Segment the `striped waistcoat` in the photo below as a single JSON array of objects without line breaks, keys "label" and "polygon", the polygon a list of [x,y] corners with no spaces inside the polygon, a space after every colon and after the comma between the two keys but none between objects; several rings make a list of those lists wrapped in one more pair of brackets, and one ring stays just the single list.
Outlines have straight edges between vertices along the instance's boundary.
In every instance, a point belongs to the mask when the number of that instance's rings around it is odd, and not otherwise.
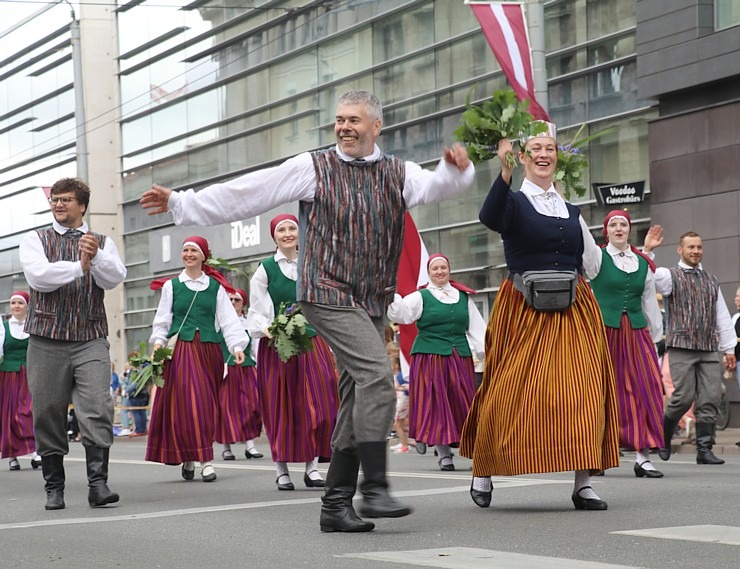
[{"label": "striped waistcoat", "polygon": [[719,286],[718,279],[713,275],[702,270],[687,272],[678,267],[669,268],[672,279],[672,293],[664,298],[664,304],[666,311],[666,347],[712,352],[718,349],[719,339],[716,330],[716,308]]},{"label": "striped waistcoat", "polygon": [[403,242],[405,204],[402,193],[405,181],[404,161],[385,154],[379,161],[357,165],[342,161],[334,149],[312,152],[317,179],[317,187],[313,202],[300,202],[300,254],[297,288],[297,300],[328,305],[363,308],[372,317],[382,317],[395,292],[398,266]]},{"label": "striped waistcoat", "polygon": [[[41,292],[31,289],[29,308],[25,329],[28,334],[64,341],[89,341],[94,339],[107,337],[108,329],[104,303],[104,290],[98,286],[89,271],[81,277],[51,292]],[[79,261],[79,235],[74,237],[66,237],[58,233],[52,228],[37,231],[45,254],[49,262],[68,261],[74,262]],[[106,238],[103,234],[94,233],[98,240],[100,249],[105,246]]]}]

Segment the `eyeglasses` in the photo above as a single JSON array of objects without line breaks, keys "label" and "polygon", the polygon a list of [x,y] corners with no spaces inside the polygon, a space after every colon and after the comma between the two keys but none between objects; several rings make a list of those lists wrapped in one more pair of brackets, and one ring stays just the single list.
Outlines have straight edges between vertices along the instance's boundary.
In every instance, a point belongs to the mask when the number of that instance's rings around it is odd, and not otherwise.
[{"label": "eyeglasses", "polygon": [[60,204],[66,206],[68,206],[72,201],[76,201],[76,198],[72,197],[48,197],[48,201],[51,205],[55,205]]}]

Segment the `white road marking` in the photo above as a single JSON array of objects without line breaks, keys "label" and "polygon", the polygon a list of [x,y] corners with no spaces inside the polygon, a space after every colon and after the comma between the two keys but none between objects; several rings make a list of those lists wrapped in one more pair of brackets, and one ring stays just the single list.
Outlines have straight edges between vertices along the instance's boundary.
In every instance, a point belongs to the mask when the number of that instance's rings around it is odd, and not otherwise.
[{"label": "white road marking", "polygon": [[685,526],[618,531],[610,533],[664,539],[689,541],[724,544],[729,545],[740,545],[740,527],[713,525],[697,525],[693,526]]},{"label": "white road marking", "polygon": [[454,569],[489,569],[493,567],[497,569],[541,569],[545,567],[549,569],[637,569],[632,566],[626,566],[587,561],[530,555],[477,548],[452,547],[446,548],[404,551],[384,551],[338,555],[336,557],[355,558],[411,565],[433,568]]}]

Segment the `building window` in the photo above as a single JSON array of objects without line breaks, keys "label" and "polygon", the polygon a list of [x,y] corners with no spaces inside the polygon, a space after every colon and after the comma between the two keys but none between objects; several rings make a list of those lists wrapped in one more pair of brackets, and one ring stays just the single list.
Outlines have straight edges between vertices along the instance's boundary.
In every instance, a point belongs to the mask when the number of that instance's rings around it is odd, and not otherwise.
[{"label": "building window", "polygon": [[740,2],[737,0],[715,0],[716,29],[720,29],[740,24]]}]

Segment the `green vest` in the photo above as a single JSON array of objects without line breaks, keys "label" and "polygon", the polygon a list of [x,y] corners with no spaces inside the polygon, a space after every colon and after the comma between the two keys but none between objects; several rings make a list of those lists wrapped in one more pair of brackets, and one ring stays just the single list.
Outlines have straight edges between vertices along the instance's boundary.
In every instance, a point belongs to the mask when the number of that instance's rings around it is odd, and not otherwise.
[{"label": "green vest", "polygon": [[[282,303],[296,304],[297,300],[296,287],[296,282],[285,276],[281,270],[277,261],[272,256],[261,263],[267,275],[268,281],[268,285],[267,289],[273,303],[274,309],[273,319]],[[313,327],[308,324],[306,330],[308,337],[313,337],[318,334]]]},{"label": "green vest", "polygon": [[10,333],[9,322],[7,321],[3,323],[5,331],[5,339],[3,345],[3,359],[0,365],[0,371],[7,372],[15,372],[19,371],[21,367],[26,365],[26,356],[29,339],[20,340],[13,337]]},{"label": "green vest", "polygon": [[642,309],[642,299],[648,267],[647,261],[639,255],[637,256],[639,267],[637,271],[632,273],[625,272],[616,267],[605,247],[602,251],[602,262],[600,272],[590,283],[601,310],[605,326],[618,329],[622,314],[626,312],[633,329],[645,328],[648,324]]},{"label": "green vest", "polygon": [[[195,291],[191,290],[176,277],[171,280],[173,291],[173,320],[167,338],[179,333],[179,339],[186,341],[192,341],[197,330],[200,334],[200,341],[208,343],[221,343],[223,335],[215,330],[215,320],[217,300],[217,295],[220,285],[215,279],[209,278],[209,285],[205,290]],[[188,319],[183,323],[186,313]]]},{"label": "green vest", "polygon": [[468,295],[459,290],[459,302],[452,304],[446,304],[436,299],[427,288],[420,290],[423,302],[422,315],[416,322],[418,334],[412,348],[412,354],[419,353],[426,354],[451,355],[454,347],[460,356],[467,357],[472,356],[467,340],[466,334],[469,324],[468,301]]},{"label": "green vest", "polygon": [[[224,362],[230,367],[236,367],[233,356],[229,351],[227,346],[225,340],[222,339],[221,345]],[[256,362],[251,358],[251,354],[250,350],[252,341],[251,336],[249,338],[249,343],[244,350],[245,360],[241,366],[242,367],[252,367],[256,366]],[[250,335],[247,332],[248,337]]]}]

